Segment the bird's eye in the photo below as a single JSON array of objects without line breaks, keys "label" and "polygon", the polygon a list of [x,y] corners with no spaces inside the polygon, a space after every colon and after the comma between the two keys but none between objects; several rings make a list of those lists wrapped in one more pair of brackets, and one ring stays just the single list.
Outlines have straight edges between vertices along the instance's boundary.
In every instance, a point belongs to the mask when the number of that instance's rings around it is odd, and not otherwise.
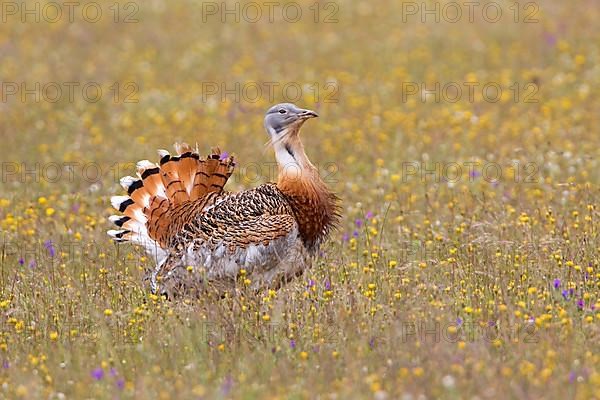
[{"label": "bird's eye", "polygon": [[280,109],[279,112],[281,114],[285,114],[286,112],[286,110],[284,109]]}]

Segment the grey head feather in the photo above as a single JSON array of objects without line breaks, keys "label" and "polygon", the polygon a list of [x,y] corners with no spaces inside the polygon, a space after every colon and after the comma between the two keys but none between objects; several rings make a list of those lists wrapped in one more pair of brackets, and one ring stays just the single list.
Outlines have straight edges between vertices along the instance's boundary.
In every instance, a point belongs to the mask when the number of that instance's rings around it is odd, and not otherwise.
[{"label": "grey head feather", "polygon": [[265,115],[264,124],[265,128],[270,135],[279,134],[287,128],[296,123],[302,123],[309,118],[313,118],[319,116],[316,112],[306,109],[302,109],[291,103],[280,103],[270,108]]}]

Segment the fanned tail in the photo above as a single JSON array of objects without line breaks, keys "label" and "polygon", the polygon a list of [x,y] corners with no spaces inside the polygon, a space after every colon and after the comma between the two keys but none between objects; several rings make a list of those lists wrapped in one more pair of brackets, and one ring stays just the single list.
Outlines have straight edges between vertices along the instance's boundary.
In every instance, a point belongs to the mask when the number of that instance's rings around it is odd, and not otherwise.
[{"label": "fanned tail", "polygon": [[174,211],[213,192],[220,193],[233,171],[234,165],[233,157],[223,153],[216,147],[206,159],[200,157],[197,148],[195,150],[185,143],[175,143],[176,156],[172,156],[167,150],[158,150],[160,160],[158,164],[145,160],[137,162],[137,177],[126,176],[120,180],[121,186],[127,191],[127,195],[111,197],[111,204],[123,215],[114,215],[108,218],[119,228],[106,232],[117,242],[129,241],[144,247],[149,255],[154,258],[158,266],[167,258],[167,243],[171,227],[174,223],[173,218],[181,214]]}]

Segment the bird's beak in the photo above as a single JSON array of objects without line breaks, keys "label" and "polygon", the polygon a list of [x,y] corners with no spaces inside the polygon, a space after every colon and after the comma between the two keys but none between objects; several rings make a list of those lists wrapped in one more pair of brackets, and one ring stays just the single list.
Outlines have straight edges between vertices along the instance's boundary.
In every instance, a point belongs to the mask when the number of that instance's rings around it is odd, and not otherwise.
[{"label": "bird's beak", "polygon": [[315,111],[304,109],[298,115],[299,118],[303,119],[307,119],[314,118],[319,116]]}]

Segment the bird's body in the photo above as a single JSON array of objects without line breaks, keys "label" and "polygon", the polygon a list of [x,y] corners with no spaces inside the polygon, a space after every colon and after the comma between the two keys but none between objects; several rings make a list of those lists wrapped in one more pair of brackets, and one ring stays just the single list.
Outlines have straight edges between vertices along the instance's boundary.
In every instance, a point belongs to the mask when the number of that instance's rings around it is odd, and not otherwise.
[{"label": "bird's body", "polygon": [[267,114],[265,125],[271,137],[279,167],[279,182],[264,184],[249,190],[233,193],[223,192],[223,187],[233,171],[234,161],[216,149],[204,160],[186,144],[176,145],[177,155],[172,156],[162,149],[160,165],[144,161],[138,163],[138,179],[126,177],[121,180],[122,186],[127,189],[129,195],[112,197],[113,206],[124,214],[110,218],[121,229],[108,232],[116,241],[131,241],[142,246],[156,259],[156,268],[149,275],[153,291],[171,295],[184,291],[201,291],[211,286],[222,291],[234,287],[240,276],[253,288],[276,287],[298,275],[311,266],[312,258],[338,218],[336,196],[330,192],[306,156],[298,136],[298,130],[306,119],[317,115],[313,112],[299,109],[291,104],[274,106]]}]

